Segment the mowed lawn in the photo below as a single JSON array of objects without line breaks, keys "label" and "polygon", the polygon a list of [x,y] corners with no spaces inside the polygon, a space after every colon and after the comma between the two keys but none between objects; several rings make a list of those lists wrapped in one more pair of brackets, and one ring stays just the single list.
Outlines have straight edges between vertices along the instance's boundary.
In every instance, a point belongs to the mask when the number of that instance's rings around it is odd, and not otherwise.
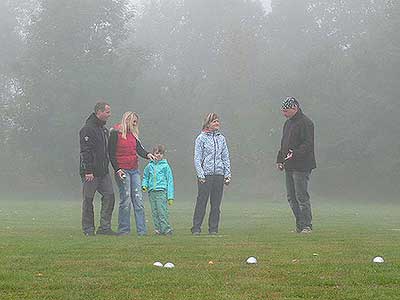
[{"label": "mowed lawn", "polygon": [[[171,220],[176,233],[171,237],[155,236],[138,237],[134,235],[121,237],[109,236],[83,237],[80,228],[80,201],[64,201],[26,200],[14,201],[0,199],[0,300],[17,299],[117,299],[286,299],[400,299],[400,205],[334,205],[334,198],[324,204],[314,198],[314,232],[310,235],[293,234],[293,221],[287,203],[262,201],[246,203],[232,202],[224,198],[220,235],[210,236],[205,233],[197,237],[189,233],[193,208],[193,202],[175,203],[171,210]],[[156,268],[152,265],[156,261],[175,263],[175,269]],[[258,265],[245,265],[245,259],[250,256],[257,256]],[[378,255],[383,256],[386,261],[382,264],[372,264],[372,258]],[[152,227],[149,210],[147,213],[150,234]],[[115,212],[113,224],[115,230],[117,217]],[[96,216],[99,211],[98,199],[96,205]]]}]

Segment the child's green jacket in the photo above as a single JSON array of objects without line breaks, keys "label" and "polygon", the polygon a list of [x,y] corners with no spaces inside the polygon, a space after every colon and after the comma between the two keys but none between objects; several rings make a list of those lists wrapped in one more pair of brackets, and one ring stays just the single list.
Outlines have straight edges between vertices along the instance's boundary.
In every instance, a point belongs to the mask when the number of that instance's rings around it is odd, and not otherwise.
[{"label": "child's green jacket", "polygon": [[150,161],[145,168],[143,177],[142,186],[143,191],[158,191],[165,190],[167,193],[167,200],[174,199],[174,189],[173,176],[172,171],[166,159],[163,159],[159,161]]}]

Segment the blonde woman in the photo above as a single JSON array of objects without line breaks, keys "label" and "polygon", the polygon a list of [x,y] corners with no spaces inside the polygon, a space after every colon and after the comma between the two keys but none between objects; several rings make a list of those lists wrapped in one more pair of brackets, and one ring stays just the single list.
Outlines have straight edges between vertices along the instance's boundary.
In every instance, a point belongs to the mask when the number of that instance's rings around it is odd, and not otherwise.
[{"label": "blonde woman", "polygon": [[229,153],[225,138],[220,132],[220,121],[217,113],[210,113],[205,116],[203,123],[202,131],[195,140],[195,145],[194,162],[198,180],[198,194],[193,219],[193,226],[191,229],[193,235],[199,235],[201,231],[201,226],[205,215],[208,199],[210,199],[210,213],[208,221],[208,230],[209,234],[214,235],[218,233],[220,214],[220,209],[223,193],[223,185],[228,185],[231,179],[231,175]]},{"label": "blonde woman", "polygon": [[130,219],[130,210],[132,204],[134,211],[137,235],[146,235],[147,231],[145,220],[145,215],[143,199],[141,188],[141,177],[138,168],[138,155],[146,159],[156,159],[153,155],[145,150],[141,144],[139,138],[139,117],[137,113],[133,112],[125,112],[120,123],[115,125],[110,134],[109,145],[109,150],[110,160],[115,172],[115,179],[119,189],[120,197],[118,219],[118,235],[127,235],[131,232]]}]

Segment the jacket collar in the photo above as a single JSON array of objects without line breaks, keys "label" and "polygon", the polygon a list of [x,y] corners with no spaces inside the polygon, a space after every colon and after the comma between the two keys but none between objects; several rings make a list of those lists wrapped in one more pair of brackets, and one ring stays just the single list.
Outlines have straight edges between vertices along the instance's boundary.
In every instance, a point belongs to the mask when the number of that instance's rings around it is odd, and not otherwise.
[{"label": "jacket collar", "polygon": [[219,130],[211,131],[204,131],[203,129],[202,133],[209,136],[216,135],[220,135],[220,131]]},{"label": "jacket collar", "polygon": [[301,118],[301,117],[303,114],[302,110],[299,108],[299,109],[295,115],[288,120],[290,120],[294,121],[300,118]]},{"label": "jacket collar", "polygon": [[106,123],[106,122],[99,119],[97,117],[95,114],[96,113],[92,113],[88,118],[86,121],[86,124],[94,126],[101,127],[105,125]]}]

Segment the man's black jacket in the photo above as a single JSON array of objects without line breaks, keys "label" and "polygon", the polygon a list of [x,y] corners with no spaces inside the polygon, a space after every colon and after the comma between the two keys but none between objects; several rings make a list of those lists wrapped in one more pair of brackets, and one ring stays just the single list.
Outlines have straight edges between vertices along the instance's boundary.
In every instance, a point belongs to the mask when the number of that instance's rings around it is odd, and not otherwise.
[{"label": "man's black jacket", "polygon": [[[284,163],[285,170],[306,171],[310,171],[316,167],[316,163],[314,149],[314,126],[312,121],[308,117],[304,115],[300,109],[292,118],[286,120],[283,129],[283,133],[281,141],[281,146],[277,156],[277,163]],[[288,154],[289,150],[293,150],[293,156],[291,159],[285,160],[286,155]]]},{"label": "man's black jacket", "polygon": [[93,112],[86,121],[86,123],[79,132],[80,140],[80,172],[81,176],[92,173],[96,177],[104,176],[109,173],[108,139],[109,135],[108,129],[104,127],[105,123],[106,122],[99,120]]}]

